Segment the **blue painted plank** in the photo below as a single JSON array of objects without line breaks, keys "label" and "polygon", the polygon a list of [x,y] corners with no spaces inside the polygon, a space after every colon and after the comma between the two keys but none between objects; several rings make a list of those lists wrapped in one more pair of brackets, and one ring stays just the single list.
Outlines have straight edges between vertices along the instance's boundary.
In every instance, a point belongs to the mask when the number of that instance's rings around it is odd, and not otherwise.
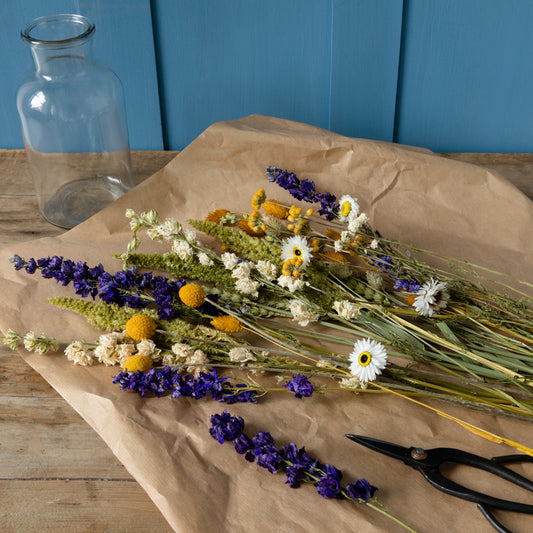
[{"label": "blue painted plank", "polygon": [[331,116],[330,129],[348,136],[393,141],[395,111],[402,22],[403,0],[348,1],[344,0],[333,0],[332,29]]},{"label": "blue painted plank", "polygon": [[329,103],[331,56],[331,6],[329,0],[187,0],[152,0],[161,100],[167,149],[182,149],[213,122],[237,118],[255,113],[276,116],[305,122],[325,128],[329,127]]},{"label": "blue painted plank", "polygon": [[0,5],[0,74],[1,78],[0,91],[0,148],[23,148],[21,128],[16,106],[16,97],[18,86],[25,72],[33,63],[28,47],[21,39],[20,32],[29,22],[38,17],[53,13],[66,12],[79,13],[77,0],[47,0],[46,5],[40,0],[1,0]]},{"label": "blue painted plank", "polygon": [[533,152],[533,71],[528,64],[533,51],[533,33],[530,28],[533,17],[533,2],[529,0],[442,0],[438,2],[423,0],[406,0],[404,32],[398,105],[397,140],[402,143],[425,146],[435,151],[452,152]]},{"label": "blue painted plank", "polygon": [[23,148],[19,119],[16,108],[16,93],[19,81],[27,67],[31,68],[32,60],[28,47],[20,38],[19,31],[36,17],[56,13],[76,13],[88,16],[96,24],[96,33],[94,38],[95,56],[108,65],[117,73],[124,86],[130,137],[130,144],[133,149],[163,149],[159,103],[150,7],[149,3],[143,0],[123,0],[118,4],[110,0],[87,0],[83,2],[76,0],[3,0],[0,4],[0,48],[2,56],[1,67],[2,83],[0,87],[0,148]]},{"label": "blue painted plank", "polygon": [[160,150],[164,148],[161,121],[154,42],[150,4],[149,0],[122,0],[118,2],[111,0],[81,0],[80,5],[81,13],[91,19],[96,25],[95,42],[95,56],[111,67],[121,80],[124,88],[131,149]]}]

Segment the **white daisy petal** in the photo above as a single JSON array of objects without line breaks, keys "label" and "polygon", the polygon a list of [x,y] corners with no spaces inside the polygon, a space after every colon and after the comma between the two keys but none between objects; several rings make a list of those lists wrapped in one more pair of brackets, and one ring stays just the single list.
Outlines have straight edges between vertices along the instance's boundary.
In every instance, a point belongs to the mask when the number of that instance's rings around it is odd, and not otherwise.
[{"label": "white daisy petal", "polygon": [[446,308],[450,296],[447,290],[448,286],[445,282],[440,282],[431,278],[430,281],[425,283],[417,292],[413,305],[420,315],[430,317],[440,310]]},{"label": "white daisy petal", "polygon": [[339,201],[339,213],[338,217],[341,222],[345,222],[353,219],[357,217],[359,213],[359,205],[356,198],[354,198],[348,195],[343,195]]},{"label": "white daisy petal", "polygon": [[283,243],[281,254],[281,257],[284,262],[290,259],[297,258],[303,260],[300,269],[305,269],[308,265],[312,257],[312,248],[308,245],[307,241],[304,237],[297,235],[289,238]]},{"label": "white daisy petal", "polygon": [[351,363],[350,368],[350,372],[359,379],[360,383],[367,383],[370,381],[374,381],[385,367],[387,363],[387,353],[385,347],[380,343],[374,340],[368,339],[355,341],[353,352],[349,356]]}]

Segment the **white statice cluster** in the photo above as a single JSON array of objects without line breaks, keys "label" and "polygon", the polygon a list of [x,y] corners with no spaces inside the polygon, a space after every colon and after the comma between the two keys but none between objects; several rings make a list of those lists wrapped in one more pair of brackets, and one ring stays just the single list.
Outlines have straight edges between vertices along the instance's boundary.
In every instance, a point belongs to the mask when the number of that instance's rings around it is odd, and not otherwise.
[{"label": "white statice cluster", "polygon": [[236,347],[231,349],[228,353],[228,357],[232,362],[243,363],[251,361],[255,361],[257,360],[255,356],[252,351],[244,347]]},{"label": "white statice cluster", "polygon": [[225,253],[221,255],[221,259],[225,268],[231,271],[231,275],[235,280],[235,287],[239,293],[254,297],[258,297],[258,290],[261,283],[253,279],[252,272],[256,266],[253,262],[240,260],[239,257],[232,253]]},{"label": "white statice cluster", "polygon": [[197,255],[198,260],[201,265],[206,266],[211,266],[213,265],[213,261],[206,252],[199,252]]},{"label": "white statice cluster", "polygon": [[354,234],[358,232],[368,221],[368,217],[365,213],[361,213],[361,214],[348,221],[348,231],[352,232]]},{"label": "white statice cluster", "polygon": [[240,259],[239,258],[236,254],[228,252],[226,252],[221,255],[221,259],[225,268],[228,270],[233,270],[238,264]]},{"label": "white statice cluster", "polygon": [[278,277],[277,282],[280,287],[285,288],[289,290],[289,292],[293,293],[298,290],[302,290],[305,286],[306,282],[296,277],[282,275]]},{"label": "white statice cluster", "polygon": [[275,264],[268,260],[259,260],[256,265],[256,268],[262,277],[268,281],[272,281],[277,278],[278,270]]},{"label": "white statice cluster", "polygon": [[[128,359],[134,355],[148,356],[155,362],[162,359],[161,351],[152,340],[145,339],[139,342],[134,341],[124,332],[111,332],[100,336],[97,345],[92,353],[85,348],[85,353],[80,350],[79,340],[72,343],[64,350],[68,359],[76,363],[87,367],[88,363],[88,356],[107,366],[113,366],[118,364],[123,365]],[[83,360],[87,363],[84,365]]]},{"label": "white statice cluster", "polygon": [[68,360],[73,362],[75,365],[86,366],[90,366],[94,364],[94,359],[91,354],[90,350],[80,341],[76,341],[67,346],[64,352]]},{"label": "white statice cluster", "polygon": [[258,297],[258,290],[260,286],[260,283],[251,277],[253,267],[255,266],[253,262],[243,261],[232,270],[232,277],[236,279],[235,286],[238,292],[254,297]]},{"label": "white statice cluster", "polygon": [[360,307],[358,304],[351,302],[347,300],[343,300],[341,301],[335,301],[333,305],[334,309],[340,317],[350,320],[355,318],[359,315],[360,311]]},{"label": "white statice cluster", "polygon": [[290,306],[289,308],[293,316],[293,320],[297,322],[300,326],[305,327],[309,324],[318,320],[320,315],[314,311],[310,310],[307,304],[297,299],[295,299],[290,302]]},{"label": "white statice cluster", "polygon": [[194,254],[194,251],[191,245],[185,240],[173,240],[172,243],[172,252],[176,254],[181,260],[186,261],[193,258]]},{"label": "white statice cluster", "polygon": [[200,349],[195,349],[189,345],[184,343],[175,343],[171,348],[172,353],[168,353],[163,356],[163,364],[168,365],[175,365],[177,364],[185,366],[187,372],[194,374],[195,378],[199,376],[201,372],[207,372],[210,370],[205,366],[208,361],[207,355]]},{"label": "white statice cluster", "polygon": [[167,218],[164,223],[154,225],[146,231],[148,235],[152,240],[156,240],[160,241],[165,240],[171,242],[181,237],[181,227],[180,223],[176,220],[171,218]]}]

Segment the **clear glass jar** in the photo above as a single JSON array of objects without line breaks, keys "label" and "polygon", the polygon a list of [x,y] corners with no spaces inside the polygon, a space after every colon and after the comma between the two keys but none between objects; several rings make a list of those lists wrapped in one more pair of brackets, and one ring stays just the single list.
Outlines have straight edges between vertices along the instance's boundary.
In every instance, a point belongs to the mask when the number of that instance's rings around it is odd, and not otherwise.
[{"label": "clear glass jar", "polygon": [[126,115],[122,85],[117,76],[106,66],[93,60],[91,43],[96,27],[83,16],[66,14],[42,17],[35,20],[21,32],[22,39],[29,45],[35,65],[22,82],[17,95],[17,106],[22,125],[23,138],[41,212],[48,221],[63,228],[71,228],[89,217],[120,196],[131,187],[131,167]]}]

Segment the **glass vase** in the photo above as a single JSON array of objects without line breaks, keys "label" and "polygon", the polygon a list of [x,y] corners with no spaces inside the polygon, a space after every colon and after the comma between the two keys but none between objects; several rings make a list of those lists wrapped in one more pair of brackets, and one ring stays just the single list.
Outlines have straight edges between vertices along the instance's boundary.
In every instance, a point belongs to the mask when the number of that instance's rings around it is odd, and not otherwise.
[{"label": "glass vase", "polygon": [[34,66],[20,85],[17,97],[17,106],[22,126],[23,139],[41,213],[50,223],[63,228],[71,228],[94,214],[123,194],[132,186],[129,142],[122,84],[111,69],[93,59],[92,44],[95,26],[83,16],[66,14],[42,17],[33,21],[20,34],[29,47],[34,61]]}]

